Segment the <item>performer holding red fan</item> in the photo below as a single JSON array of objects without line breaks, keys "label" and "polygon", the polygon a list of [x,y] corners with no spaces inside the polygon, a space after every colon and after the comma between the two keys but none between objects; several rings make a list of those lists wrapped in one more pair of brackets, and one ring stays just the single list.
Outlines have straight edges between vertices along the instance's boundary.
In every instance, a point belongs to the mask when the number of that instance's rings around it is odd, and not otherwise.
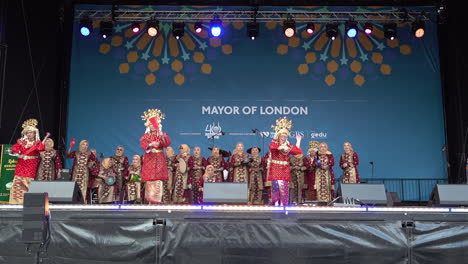
[{"label": "performer holding red fan", "polygon": [[172,143],[167,134],[162,132],[162,127],[161,122],[166,116],[158,109],[150,109],[144,112],[142,119],[146,120],[145,125],[147,127],[145,132],[140,139],[140,146],[145,152],[142,163],[141,175],[142,181],[146,182],[145,187],[145,199],[150,203],[161,203],[163,195],[163,181],[168,181],[168,171],[163,149],[169,146]]}]

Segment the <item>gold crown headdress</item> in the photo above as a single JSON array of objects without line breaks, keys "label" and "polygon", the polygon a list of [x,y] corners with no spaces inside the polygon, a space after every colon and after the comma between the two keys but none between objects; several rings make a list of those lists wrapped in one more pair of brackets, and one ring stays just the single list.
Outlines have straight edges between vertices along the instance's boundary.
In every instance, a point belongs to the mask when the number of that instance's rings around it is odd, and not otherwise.
[{"label": "gold crown headdress", "polygon": [[157,122],[159,125],[160,130],[162,126],[161,124],[161,120],[165,119],[165,114],[163,113],[158,109],[147,109],[149,110],[145,111],[143,115],[141,116],[142,120],[146,120],[145,125],[146,126],[148,127],[151,124],[150,119],[156,117],[157,121]]},{"label": "gold crown headdress", "polygon": [[309,144],[309,148],[308,152],[312,152],[310,151],[316,152],[318,151],[320,143],[317,141],[310,141]]},{"label": "gold crown headdress", "polygon": [[282,133],[286,133],[289,134],[289,131],[292,127],[292,120],[288,120],[287,117],[285,117],[281,118],[276,120],[276,125],[272,125],[272,127],[275,131],[278,134]]},{"label": "gold crown headdress", "polygon": [[27,131],[33,131],[37,132],[37,128],[38,122],[36,119],[29,119],[23,122],[22,127],[23,128],[22,133],[25,133]]}]

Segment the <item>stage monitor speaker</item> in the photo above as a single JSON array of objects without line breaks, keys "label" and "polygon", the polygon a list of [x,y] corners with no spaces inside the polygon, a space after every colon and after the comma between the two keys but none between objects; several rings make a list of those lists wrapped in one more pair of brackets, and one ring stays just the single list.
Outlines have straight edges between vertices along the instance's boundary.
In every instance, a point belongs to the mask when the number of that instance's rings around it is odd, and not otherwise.
[{"label": "stage monitor speaker", "polygon": [[75,181],[31,181],[28,193],[48,193],[48,196],[50,203],[83,203],[84,200],[80,189],[78,185]]},{"label": "stage monitor speaker", "polygon": [[350,201],[355,201],[355,203],[360,203],[368,205],[388,205],[387,195],[386,193],[384,184],[359,184],[341,183],[337,193],[338,198],[341,196],[340,201],[342,203],[347,203]]},{"label": "stage monitor speaker", "polygon": [[203,203],[224,204],[247,204],[248,200],[248,187],[247,183],[239,183],[225,182],[211,183],[205,182],[203,189]]},{"label": "stage monitor speaker", "polygon": [[71,177],[69,169],[62,169],[57,180],[64,181],[70,181],[71,179]]},{"label": "stage monitor speaker", "polygon": [[433,206],[464,206],[468,205],[468,184],[436,184],[431,194],[430,200]]}]

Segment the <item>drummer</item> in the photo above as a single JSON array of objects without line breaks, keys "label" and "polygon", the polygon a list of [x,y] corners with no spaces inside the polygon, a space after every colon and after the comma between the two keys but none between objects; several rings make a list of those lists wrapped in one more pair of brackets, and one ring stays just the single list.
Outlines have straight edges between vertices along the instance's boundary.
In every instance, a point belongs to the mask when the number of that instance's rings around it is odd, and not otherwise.
[{"label": "drummer", "polygon": [[107,203],[112,203],[116,201],[117,188],[116,185],[116,177],[117,173],[113,165],[113,162],[111,158],[105,158],[101,163],[100,170],[95,182],[98,187],[98,203],[102,204]]}]

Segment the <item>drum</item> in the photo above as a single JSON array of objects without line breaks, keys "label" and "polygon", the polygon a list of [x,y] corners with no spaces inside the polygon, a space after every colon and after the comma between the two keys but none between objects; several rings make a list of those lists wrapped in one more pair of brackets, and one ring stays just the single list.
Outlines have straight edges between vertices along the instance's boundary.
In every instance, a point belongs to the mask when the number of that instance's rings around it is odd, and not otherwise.
[{"label": "drum", "polygon": [[12,185],[13,187],[13,182],[8,182],[5,187],[6,187],[7,190],[11,189]]},{"label": "drum", "polygon": [[130,182],[141,182],[141,179],[140,175],[136,174],[131,174],[130,178]]},{"label": "drum", "polygon": [[109,185],[114,185],[116,181],[116,180],[115,176],[111,175],[109,175],[107,179],[105,181],[106,184]]},{"label": "drum", "polygon": [[184,159],[180,158],[178,160],[178,171],[182,173],[185,173],[187,170],[187,165]]}]

